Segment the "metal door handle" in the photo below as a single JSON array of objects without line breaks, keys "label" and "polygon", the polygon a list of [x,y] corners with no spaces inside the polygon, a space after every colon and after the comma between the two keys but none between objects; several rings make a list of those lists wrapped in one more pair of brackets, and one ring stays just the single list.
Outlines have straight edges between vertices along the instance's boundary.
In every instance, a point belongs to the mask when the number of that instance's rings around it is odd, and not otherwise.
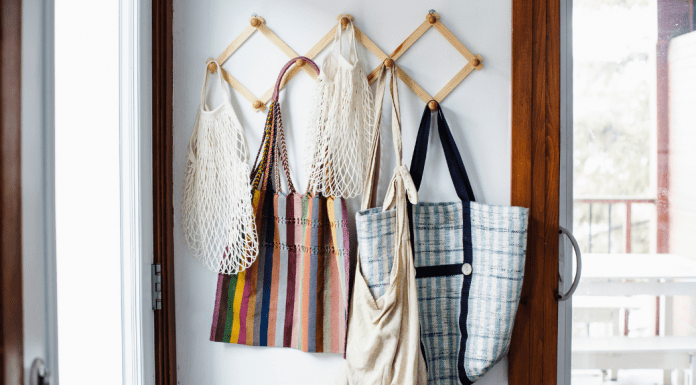
[{"label": "metal door handle", "polygon": [[577,287],[580,281],[582,264],[580,248],[575,238],[571,232],[567,229],[563,227],[559,227],[559,234],[564,234],[568,237],[572,244],[573,248],[575,252],[577,264],[576,274],[572,284],[568,292],[564,294],[557,296],[558,301],[565,301],[571,298]]},{"label": "metal door handle", "polygon": [[50,384],[50,372],[47,367],[44,361],[40,358],[36,358],[33,362],[31,367],[30,374],[30,385],[46,385]]}]

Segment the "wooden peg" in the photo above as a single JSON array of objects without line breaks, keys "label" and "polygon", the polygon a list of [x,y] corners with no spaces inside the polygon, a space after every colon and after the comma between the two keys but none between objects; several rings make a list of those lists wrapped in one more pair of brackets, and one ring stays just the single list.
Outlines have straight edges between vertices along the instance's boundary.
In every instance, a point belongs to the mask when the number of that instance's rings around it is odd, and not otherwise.
[{"label": "wooden peg", "polygon": [[435,24],[437,21],[437,19],[435,15],[431,13],[429,14],[428,14],[426,18],[429,23],[431,24]]},{"label": "wooden peg", "polygon": [[256,27],[258,27],[261,23],[261,21],[257,18],[259,17],[252,17],[250,20],[250,22],[251,26]]},{"label": "wooden peg", "polygon": [[217,67],[215,64],[212,60],[208,62],[207,68],[210,73],[214,73],[217,71]]},{"label": "wooden peg", "polygon": [[438,107],[438,103],[434,100],[431,100],[428,104],[429,109],[432,111],[436,111]]},{"label": "wooden peg", "polygon": [[479,59],[477,58],[476,58],[471,62],[474,67],[478,67],[481,63]]},{"label": "wooden peg", "polygon": [[259,100],[255,101],[252,105],[254,109],[261,109],[263,107],[263,103]]},{"label": "wooden peg", "polygon": [[295,65],[298,67],[302,67],[305,63],[305,61],[303,59],[299,58],[295,61]]},{"label": "wooden peg", "polygon": [[394,64],[394,62],[391,58],[387,58],[386,60],[385,58],[384,65],[388,68],[392,68]]},{"label": "wooden peg", "polygon": [[350,21],[348,17],[342,17],[340,21],[342,26],[342,29],[346,29],[348,24]]}]

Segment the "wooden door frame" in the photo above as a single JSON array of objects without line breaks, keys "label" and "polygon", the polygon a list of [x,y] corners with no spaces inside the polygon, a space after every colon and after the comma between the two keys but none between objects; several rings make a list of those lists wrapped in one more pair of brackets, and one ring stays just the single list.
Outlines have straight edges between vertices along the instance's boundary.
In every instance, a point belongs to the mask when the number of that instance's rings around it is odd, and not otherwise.
[{"label": "wooden door frame", "polygon": [[152,108],[153,119],[152,132],[153,202],[153,228],[154,234],[153,263],[161,264],[162,299],[161,310],[155,310],[155,383],[159,385],[177,385],[176,354],[175,289],[174,285],[173,198],[173,59],[173,34],[172,30],[173,0],[152,0],[152,91],[153,95]]},{"label": "wooden door frame", "polygon": [[[515,323],[509,357],[509,384],[555,384],[557,380],[558,306],[556,298],[558,286],[558,250],[560,155],[560,19],[560,0],[512,0],[512,155],[511,204],[530,208],[530,222],[525,277],[520,305]],[[153,168],[154,262],[162,265],[162,309],[155,312],[155,351],[156,385],[176,384],[176,349],[174,283],[172,143],[173,81],[172,0],[154,0],[152,5],[153,59]]]},{"label": "wooden door frame", "polygon": [[521,300],[515,323],[509,355],[509,384],[553,384],[557,383],[558,321],[559,234],[561,88],[560,84],[561,32],[561,19],[560,0],[512,0],[512,127],[511,204],[530,208],[527,256]]},{"label": "wooden door frame", "polygon": [[0,50],[0,192],[0,325],[1,336],[0,341],[0,381],[4,384],[23,384],[23,302],[22,293],[21,196],[21,0],[0,0],[0,42],[2,42]]},{"label": "wooden door frame", "polygon": [[23,332],[22,261],[21,206],[22,199],[21,186],[21,28],[22,4],[21,0],[0,0],[0,99],[0,261],[0,384],[24,384]]}]

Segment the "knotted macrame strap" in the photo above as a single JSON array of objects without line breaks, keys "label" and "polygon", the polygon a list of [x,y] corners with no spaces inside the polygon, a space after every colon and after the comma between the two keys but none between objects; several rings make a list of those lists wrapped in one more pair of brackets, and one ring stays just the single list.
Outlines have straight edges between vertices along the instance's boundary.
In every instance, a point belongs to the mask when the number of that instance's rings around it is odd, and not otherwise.
[{"label": "knotted macrame strap", "polygon": [[319,74],[320,70],[312,60],[306,57],[301,56],[290,60],[285,64],[281,70],[276,82],[271,104],[272,108],[269,108],[269,117],[266,124],[271,124],[270,132],[274,132],[272,156],[275,162],[275,182],[277,189],[281,188],[278,162],[280,162],[285,173],[289,191],[291,194],[296,192],[290,173],[289,164],[281,111],[279,100],[279,94],[280,88],[284,75],[292,65],[296,65],[302,62],[311,66]]},{"label": "knotted macrame strap", "polygon": [[[269,129],[269,144],[268,152],[266,157],[266,161],[263,168],[263,177],[262,190],[266,190],[268,187],[268,183],[273,172],[277,172],[276,161],[277,163],[276,151],[275,151],[277,140],[277,135],[278,135],[275,124],[273,124],[274,117],[272,114],[274,110],[269,109],[270,126]],[[267,126],[269,123],[269,119],[267,119]],[[279,108],[276,104],[275,109]]]},{"label": "knotted macrame strap", "polygon": [[275,138],[275,127],[273,123],[274,115],[274,111],[277,107],[275,103],[271,103],[267,117],[262,140],[255,162],[254,162],[252,186],[253,189],[259,189],[259,185],[263,190],[267,184],[268,174],[269,170],[268,169],[272,161],[272,152],[274,148]]},{"label": "knotted macrame strap", "polygon": [[[265,149],[266,144],[270,139],[270,133],[268,123],[268,118],[271,116],[269,107],[269,115],[267,115],[267,119],[266,123],[264,127],[264,132],[262,137],[261,144],[258,151],[254,161],[254,165],[250,176],[251,180],[255,182],[257,178],[260,178],[259,173],[260,168],[259,159],[261,156],[261,162],[264,162],[264,158],[266,154]],[[254,188],[257,188],[258,184],[254,184]]]}]

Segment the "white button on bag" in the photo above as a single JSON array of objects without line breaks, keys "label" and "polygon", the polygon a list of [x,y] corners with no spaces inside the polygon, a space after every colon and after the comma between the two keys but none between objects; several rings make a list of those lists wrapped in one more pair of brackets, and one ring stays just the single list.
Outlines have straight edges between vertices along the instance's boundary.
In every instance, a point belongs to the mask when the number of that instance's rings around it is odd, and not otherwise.
[{"label": "white button on bag", "polygon": [[467,263],[465,263],[464,265],[463,263],[462,270],[463,274],[468,276],[469,275],[472,273],[472,268],[471,264]]}]

